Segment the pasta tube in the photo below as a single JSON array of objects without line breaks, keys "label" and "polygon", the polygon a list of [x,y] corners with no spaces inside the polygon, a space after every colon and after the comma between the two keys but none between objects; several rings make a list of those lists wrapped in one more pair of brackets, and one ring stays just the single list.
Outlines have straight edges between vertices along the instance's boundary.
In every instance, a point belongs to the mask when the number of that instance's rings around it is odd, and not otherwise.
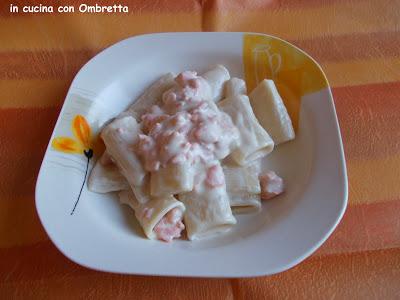
[{"label": "pasta tube", "polygon": [[241,79],[235,77],[228,80],[225,85],[225,97],[228,97],[236,95],[245,95],[247,94],[247,90],[245,81]]},{"label": "pasta tube", "polygon": [[[132,191],[128,190],[119,193],[119,198],[121,203],[129,205],[135,212],[135,215],[141,226],[146,236],[150,239],[159,239],[161,238],[167,241],[170,241],[170,239],[158,235],[157,226],[162,219],[164,217],[171,211],[174,209],[178,209],[181,216],[184,212],[186,207],[172,195],[156,198],[150,200],[144,204],[139,202]],[[177,223],[179,227],[179,234],[184,228],[183,224],[179,221]]]},{"label": "pasta tube", "polygon": [[171,195],[191,191],[193,188],[194,173],[194,169],[190,161],[185,162],[176,164],[169,164],[165,167],[161,168],[157,171],[151,173],[150,186],[150,192],[151,196],[157,197],[165,195]]},{"label": "pasta tube", "polygon": [[118,168],[111,160],[109,154],[105,151],[101,157],[97,161],[95,165],[92,170],[88,179],[88,189],[93,192],[101,193],[105,193],[124,190],[129,188],[129,184],[121,173]]},{"label": "pasta tube", "polygon": [[188,239],[194,240],[212,236],[218,233],[224,232],[230,229],[237,222],[232,213],[229,202],[229,198],[226,189],[223,172],[218,161],[214,165],[210,165],[205,171],[197,174],[194,189],[190,192],[179,194],[179,200],[183,202],[186,208],[184,219],[187,231]]},{"label": "pasta tube", "polygon": [[156,105],[161,99],[164,92],[169,89],[175,85],[175,79],[174,81],[175,75],[172,73],[167,73],[161,77],[146,89],[142,95],[132,104],[130,106],[124,114],[131,115],[138,121],[140,121],[140,117],[149,109],[154,105]]},{"label": "pasta tube", "polygon": [[238,128],[240,136],[240,144],[238,148],[231,153],[232,157],[239,165],[244,166],[270,153],[274,147],[274,143],[269,135],[259,123],[255,115],[254,114],[248,97],[244,95],[235,95],[225,99],[219,103],[219,107],[232,118],[234,125]]},{"label": "pasta tube", "polygon": [[221,65],[217,65],[216,67],[202,74],[202,76],[209,84],[211,88],[212,94],[212,100],[215,102],[219,101],[222,99],[224,90],[224,85],[226,81],[230,79],[230,76],[229,72],[225,67]]},{"label": "pasta tube", "polygon": [[263,128],[268,131],[276,145],[289,141],[295,138],[295,134],[290,117],[273,81],[265,79],[259,83],[249,96],[256,116]]},{"label": "pasta tube", "polygon": [[227,191],[229,198],[231,207],[234,213],[245,213],[258,211],[261,207],[260,195],[261,191],[258,175],[260,170],[259,161],[257,162],[245,167],[231,164],[223,166],[223,169],[225,177]]},{"label": "pasta tube", "polygon": [[146,173],[139,159],[134,151],[134,147],[140,132],[140,126],[132,116],[126,116],[124,117],[118,118],[106,126],[101,132],[101,136],[107,148],[108,152],[114,160],[119,169],[126,179],[132,188],[142,185]]}]

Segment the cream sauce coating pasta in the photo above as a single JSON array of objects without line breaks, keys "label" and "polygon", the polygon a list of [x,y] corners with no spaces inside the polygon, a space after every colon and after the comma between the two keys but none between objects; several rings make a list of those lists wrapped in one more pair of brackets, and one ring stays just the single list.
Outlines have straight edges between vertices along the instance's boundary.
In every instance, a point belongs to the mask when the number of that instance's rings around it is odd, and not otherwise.
[{"label": "cream sauce coating pasta", "polygon": [[165,167],[169,164],[177,164],[190,161],[191,165],[203,162],[226,157],[237,144],[239,136],[237,129],[228,115],[218,109],[210,100],[208,83],[193,72],[183,72],[176,77],[177,86],[164,93],[162,106],[154,106],[142,116],[143,128],[144,133],[139,135],[139,140],[136,151],[143,158],[145,170],[153,172]]},{"label": "cream sauce coating pasta", "polygon": [[[107,150],[90,176],[88,185],[91,190],[98,192],[120,191],[120,201],[129,205],[135,210],[135,215],[148,238],[168,242],[180,237],[185,228],[189,240],[200,239],[224,232],[236,224],[232,209],[237,212],[260,211],[261,199],[268,199],[280,194],[284,189],[283,180],[272,171],[260,174],[260,160],[273,150],[274,144],[267,130],[287,128],[291,121],[288,115],[283,118],[266,118],[262,119],[268,126],[258,120],[253,108],[254,102],[260,106],[258,114],[265,112],[286,111],[284,105],[276,91],[266,107],[264,98],[270,98],[264,83],[259,88],[261,92],[253,96],[253,102],[246,95],[246,84],[242,79],[232,78],[225,67],[219,65],[200,76],[195,72],[185,71],[174,77],[171,72],[161,77],[155,82],[125,111],[104,127],[101,135],[106,145]],[[294,138],[294,130],[289,140]]]}]

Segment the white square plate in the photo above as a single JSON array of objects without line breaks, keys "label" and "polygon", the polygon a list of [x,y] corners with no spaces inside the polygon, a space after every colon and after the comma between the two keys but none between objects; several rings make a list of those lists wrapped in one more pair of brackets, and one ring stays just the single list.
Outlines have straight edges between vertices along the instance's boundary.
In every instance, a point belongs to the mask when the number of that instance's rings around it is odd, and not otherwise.
[{"label": "white square plate", "polygon": [[[78,114],[84,116],[91,128],[93,137],[97,135],[99,127],[107,120],[125,109],[151,82],[164,73],[191,70],[203,71],[213,64],[224,64],[230,71],[232,76],[245,78],[250,89],[261,79],[267,76],[275,80],[291,115],[297,125],[297,136],[294,141],[279,146],[265,160],[266,166],[274,170],[284,178],[287,186],[287,192],[278,198],[264,204],[261,213],[238,216],[238,223],[232,231],[215,238],[197,241],[177,240],[169,244],[146,239],[129,208],[120,205],[115,194],[100,195],[88,191],[85,183],[75,214],[69,215],[78,196],[85,175],[87,159],[82,153],[65,153],[57,151],[49,144],[40,171],[36,188],[36,206],[41,221],[50,238],[62,253],[76,263],[96,270],[132,274],[213,277],[242,277],[266,275],[283,271],[297,264],[313,253],[330,235],[342,217],[347,203],[347,179],[341,139],[331,92],[322,70],[309,56],[297,48],[279,39],[265,35],[246,33],[167,33],[138,36],[124,40],[103,51],[87,63],[73,80],[51,138],[63,136],[74,138],[71,131],[71,120]],[[99,154],[95,148],[94,155],[89,164],[89,171]]]}]

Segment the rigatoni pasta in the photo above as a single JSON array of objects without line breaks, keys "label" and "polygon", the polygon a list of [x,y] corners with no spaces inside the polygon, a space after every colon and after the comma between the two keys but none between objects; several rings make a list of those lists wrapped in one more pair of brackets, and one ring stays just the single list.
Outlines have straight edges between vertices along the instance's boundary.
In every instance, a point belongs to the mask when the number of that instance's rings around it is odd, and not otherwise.
[{"label": "rigatoni pasta", "polygon": [[174,77],[176,76],[172,73],[167,73],[161,77],[146,89],[142,95],[129,107],[125,113],[129,115],[129,114],[133,116],[136,120],[140,121],[140,117],[149,109],[154,105],[161,101],[163,93],[167,90],[171,88],[175,85]]},{"label": "rigatoni pasta", "polygon": [[105,151],[102,156],[98,160],[92,170],[88,179],[88,189],[93,192],[101,193],[105,193],[117,191],[124,190],[129,188],[129,184],[125,178],[121,173],[116,165],[112,161],[110,155]]},{"label": "rigatoni pasta", "polygon": [[[174,210],[175,214],[182,216],[185,210],[185,206],[172,195],[151,199],[143,204],[139,202],[132,191],[127,190],[119,193],[119,198],[121,203],[129,205],[135,212],[136,217],[142,227],[145,234],[149,239],[163,238],[166,241],[170,241],[168,236],[164,235],[158,236],[158,232],[163,232],[156,227],[167,214]],[[173,237],[179,237],[180,233],[184,227],[179,218],[175,223],[171,219],[171,227],[175,226],[175,233],[179,235]]]},{"label": "rigatoni pasta", "polygon": [[225,98],[227,98],[236,95],[245,95],[247,94],[247,90],[245,81],[239,78],[233,77],[226,82],[225,87]]},{"label": "rigatoni pasta", "polygon": [[[88,181],[88,189],[97,192],[121,191],[119,195],[121,203],[128,204],[133,210],[147,238],[168,241],[179,237],[185,228],[189,240],[207,238],[231,229],[237,222],[233,213],[260,212],[261,200],[273,197],[283,192],[283,181],[275,172],[261,172],[261,159],[270,153],[274,148],[274,143],[269,134],[269,130],[261,125],[246,94],[246,83],[240,78],[230,78],[228,70],[221,64],[199,76],[196,72],[185,71],[175,77],[170,73],[161,77],[146,90],[128,109],[104,127],[101,136],[106,146],[106,152],[94,167]],[[291,133],[282,133],[282,124],[287,124],[284,118],[275,118],[273,124],[267,123],[279,137],[289,138]],[[265,86],[252,94],[255,102],[261,106]],[[274,100],[270,113],[276,110],[282,111],[278,102]]]},{"label": "rigatoni pasta", "polygon": [[212,101],[217,102],[221,100],[223,96],[224,88],[226,82],[230,79],[230,75],[228,70],[223,66],[221,65],[217,65],[212,69],[202,74],[202,76],[209,84],[211,88],[212,94]]},{"label": "rigatoni pasta", "polygon": [[280,144],[294,139],[295,134],[290,117],[284,104],[273,81],[271,80],[263,79],[249,95],[251,104],[260,123],[270,134],[275,144]]},{"label": "rigatoni pasta", "polygon": [[223,170],[225,177],[227,193],[229,197],[231,207],[234,212],[239,213],[246,213],[259,211],[261,207],[261,202],[260,195],[261,191],[260,182],[258,177],[260,172],[260,161],[257,161],[245,167],[236,165],[232,162],[223,166]]},{"label": "rigatoni pasta", "polygon": [[[204,172],[199,172],[196,184],[193,190],[189,192],[179,194],[179,200],[182,201],[186,208],[186,212],[184,216],[188,238],[192,240],[200,239],[209,236],[224,232],[230,229],[237,222],[231,210],[222,169],[219,162],[206,166]],[[222,178],[220,182],[216,178]]]},{"label": "rigatoni pasta", "polygon": [[139,159],[134,151],[134,148],[139,138],[139,134],[141,133],[140,126],[132,116],[126,116],[124,117],[118,118],[113,121],[104,128],[101,133],[101,136],[106,146],[107,150],[127,180],[131,187],[140,186],[143,182],[146,173]]},{"label": "rigatoni pasta", "polygon": [[231,154],[233,159],[239,164],[243,166],[267,155],[273,150],[274,144],[270,136],[260,124],[254,114],[251,106],[248,97],[244,95],[234,95],[225,99],[218,104],[220,109],[226,113],[231,117],[234,124],[238,129],[240,136],[240,146]]},{"label": "rigatoni pasta", "polygon": [[152,172],[150,180],[150,192],[151,196],[158,196],[178,194],[178,193],[191,191],[193,188],[193,183],[195,174],[195,170],[191,167],[189,162],[181,162],[183,163],[169,165],[164,168],[162,168],[156,172]]}]

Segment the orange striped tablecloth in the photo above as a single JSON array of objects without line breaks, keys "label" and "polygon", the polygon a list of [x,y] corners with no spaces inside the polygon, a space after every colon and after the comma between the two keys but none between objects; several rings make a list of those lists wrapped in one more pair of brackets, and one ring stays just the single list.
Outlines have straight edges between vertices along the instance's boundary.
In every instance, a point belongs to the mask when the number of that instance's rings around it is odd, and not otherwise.
[{"label": "orange striped tablecloth", "polygon": [[[324,0],[242,0],[200,0],[154,1],[138,0],[117,2],[129,6],[129,14],[13,14],[9,12],[10,3],[21,6],[30,4],[75,5],[82,3],[115,4],[112,0],[79,2],[75,0],[53,1],[6,0],[0,3],[0,270],[0,298],[74,298],[101,299],[129,297],[155,299],[166,298],[183,299],[196,297],[209,299],[322,298],[365,298],[387,299],[400,297],[400,50],[400,1]],[[71,81],[81,66],[102,49],[124,38],[134,35],[161,31],[250,31],[268,33],[288,40],[307,51],[322,65],[332,86],[345,149],[349,179],[349,207],[342,222],[332,236],[317,253],[297,267],[278,275],[253,279],[186,279],[112,275],[89,270],[72,263],[56,250],[45,233],[35,212],[34,193],[36,177],[49,137]]]}]

